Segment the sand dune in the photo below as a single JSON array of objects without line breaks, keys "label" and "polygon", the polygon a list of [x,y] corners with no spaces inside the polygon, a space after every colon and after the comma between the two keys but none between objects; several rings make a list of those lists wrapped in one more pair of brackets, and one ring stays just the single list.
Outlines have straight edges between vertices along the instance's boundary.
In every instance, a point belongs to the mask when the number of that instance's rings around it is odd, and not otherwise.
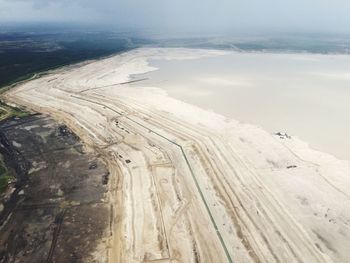
[{"label": "sand dune", "polygon": [[171,98],[163,90],[150,87],[131,87],[122,83],[130,80],[130,75],[143,73],[153,70],[146,61],[151,58],[183,59],[222,54],[224,52],[184,49],[140,49],[102,60],[61,69],[13,88],[3,96],[8,101],[47,114],[65,123],[78,134],[88,147],[98,152],[107,164],[111,173],[109,198],[113,215],[110,231],[106,230],[106,235],[110,235],[110,245],[107,249],[110,262],[322,262],[350,262],[350,166],[348,162],[340,161],[329,155],[310,149],[307,144],[284,135],[272,135],[254,126],[240,123]]}]

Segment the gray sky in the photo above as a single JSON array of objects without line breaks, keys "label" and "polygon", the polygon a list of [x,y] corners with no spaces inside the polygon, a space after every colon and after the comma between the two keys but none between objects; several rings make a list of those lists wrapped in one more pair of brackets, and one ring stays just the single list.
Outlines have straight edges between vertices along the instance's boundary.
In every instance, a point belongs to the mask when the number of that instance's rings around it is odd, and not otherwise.
[{"label": "gray sky", "polygon": [[350,32],[350,0],[344,0],[0,0],[0,21],[33,22],[55,21],[72,22],[80,22],[92,24],[107,24],[112,27],[169,28],[189,28],[234,29],[245,28],[291,30],[342,32]]}]

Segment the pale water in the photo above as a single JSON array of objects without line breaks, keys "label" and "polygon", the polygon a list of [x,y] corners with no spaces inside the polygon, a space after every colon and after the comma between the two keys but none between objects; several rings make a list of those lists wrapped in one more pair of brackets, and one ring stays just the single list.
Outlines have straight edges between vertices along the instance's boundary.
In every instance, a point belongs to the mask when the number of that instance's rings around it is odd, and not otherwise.
[{"label": "pale water", "polygon": [[151,61],[151,65],[160,69],[146,74],[149,80],[133,85],[146,85],[164,88],[172,96],[179,99],[219,113],[227,117],[257,125],[262,127],[270,132],[282,131],[299,137],[310,144],[313,148],[330,153],[341,159],[350,160],[350,56],[344,55],[279,54],[255,53],[231,53],[227,55],[191,60],[175,60],[171,61],[161,60]]}]

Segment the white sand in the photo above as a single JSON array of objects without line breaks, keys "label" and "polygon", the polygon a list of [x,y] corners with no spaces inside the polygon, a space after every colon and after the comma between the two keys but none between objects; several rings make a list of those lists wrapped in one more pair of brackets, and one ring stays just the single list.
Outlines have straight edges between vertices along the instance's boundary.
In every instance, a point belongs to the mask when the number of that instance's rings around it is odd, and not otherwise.
[{"label": "white sand", "polygon": [[141,49],[78,67],[72,67],[54,72],[50,75],[23,84],[7,92],[4,97],[8,101],[51,115],[58,120],[63,121],[77,133],[91,149],[99,152],[109,166],[111,177],[109,197],[115,215],[108,253],[110,262],[215,262],[350,262],[350,162],[340,161],[330,155],[315,151],[298,139],[274,136],[257,127],[237,122],[169,97],[162,89],[148,87],[134,87],[116,84],[128,80],[131,74],[143,73],[153,69],[146,64],[149,58],[181,59],[215,55],[219,52],[182,49]]}]

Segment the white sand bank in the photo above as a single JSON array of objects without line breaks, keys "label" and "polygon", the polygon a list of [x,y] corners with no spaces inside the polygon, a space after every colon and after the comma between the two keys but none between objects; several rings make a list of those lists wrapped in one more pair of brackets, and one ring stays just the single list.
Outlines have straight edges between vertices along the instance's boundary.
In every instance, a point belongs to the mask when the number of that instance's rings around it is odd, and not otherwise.
[{"label": "white sand bank", "polygon": [[350,262],[350,164],[323,153],[312,150],[298,139],[272,135],[257,127],[237,122],[169,97],[164,90],[152,87],[117,85],[130,79],[130,74],[138,74],[152,70],[146,61],[151,58],[181,59],[215,55],[221,52],[181,49],[141,49],[79,67],[64,69],[21,85],[4,94],[5,100],[51,115],[69,126],[93,149],[99,152],[108,164],[111,174],[109,197],[114,213],[109,247],[106,251],[110,262],[211,262]]}]

